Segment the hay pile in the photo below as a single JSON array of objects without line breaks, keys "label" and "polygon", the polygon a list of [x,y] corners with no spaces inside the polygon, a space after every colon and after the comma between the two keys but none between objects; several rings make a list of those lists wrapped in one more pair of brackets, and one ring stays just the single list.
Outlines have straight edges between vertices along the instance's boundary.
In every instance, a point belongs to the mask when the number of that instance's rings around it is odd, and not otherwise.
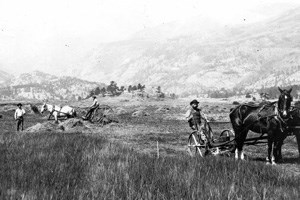
[{"label": "hay pile", "polygon": [[161,114],[162,113],[166,113],[170,111],[171,109],[168,107],[160,107],[154,112],[156,113],[160,113]]},{"label": "hay pile", "polygon": [[139,117],[143,116],[147,116],[151,115],[147,112],[143,110],[137,110],[139,111],[134,111],[136,112],[132,113],[132,117]]},{"label": "hay pile", "polygon": [[125,109],[121,108],[117,108],[115,112],[117,115],[125,114],[128,113]]},{"label": "hay pile", "polygon": [[26,129],[25,132],[53,132],[51,131],[60,132],[64,131],[58,126],[58,125],[53,122],[47,122],[43,123],[37,123],[37,124]]},{"label": "hay pile", "polygon": [[73,119],[69,119],[63,122],[58,124],[53,121],[47,121],[43,123],[39,123],[33,126],[26,129],[25,132],[62,132],[66,131],[71,132],[92,132],[91,127],[90,129],[87,125],[88,122],[86,122],[80,119],[76,119],[72,118]]}]

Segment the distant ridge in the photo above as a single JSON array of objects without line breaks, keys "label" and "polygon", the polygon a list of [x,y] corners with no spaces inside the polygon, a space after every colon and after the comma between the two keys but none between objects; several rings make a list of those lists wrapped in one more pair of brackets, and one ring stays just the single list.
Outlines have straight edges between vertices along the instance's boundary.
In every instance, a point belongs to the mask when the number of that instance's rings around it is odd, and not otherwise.
[{"label": "distant ridge", "polygon": [[10,83],[0,88],[0,97],[2,100],[21,99],[33,99],[42,100],[46,99],[53,100],[78,100],[84,98],[88,95],[91,90],[98,86],[104,86],[104,84],[82,80],[77,78],[67,76],[59,77],[38,71],[32,71],[34,72],[21,74],[17,76],[10,79]]}]

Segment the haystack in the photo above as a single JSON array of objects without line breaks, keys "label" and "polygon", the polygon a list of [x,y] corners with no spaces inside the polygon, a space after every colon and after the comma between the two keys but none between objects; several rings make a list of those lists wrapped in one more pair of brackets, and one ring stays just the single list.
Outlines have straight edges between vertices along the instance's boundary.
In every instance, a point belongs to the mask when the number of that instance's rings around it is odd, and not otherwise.
[{"label": "haystack", "polygon": [[46,122],[42,123],[37,123],[37,124],[26,129],[25,132],[42,132],[46,131],[49,132],[54,131],[59,132],[64,131],[56,124],[54,123],[56,122]]},{"label": "haystack", "polygon": [[150,114],[145,111],[141,110],[137,110],[139,111],[135,111],[132,115],[132,117],[138,117],[145,116],[149,116]]},{"label": "haystack", "polygon": [[168,107],[160,107],[154,112],[157,113],[166,113],[170,111],[171,109]]},{"label": "haystack", "polygon": [[122,108],[119,108],[115,111],[117,115],[125,114],[128,112],[126,110]]}]

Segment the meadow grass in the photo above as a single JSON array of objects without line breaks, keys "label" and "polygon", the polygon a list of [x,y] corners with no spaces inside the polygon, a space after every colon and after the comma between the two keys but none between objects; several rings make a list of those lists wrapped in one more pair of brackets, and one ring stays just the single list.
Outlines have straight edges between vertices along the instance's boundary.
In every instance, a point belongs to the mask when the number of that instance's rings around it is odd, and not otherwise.
[{"label": "meadow grass", "polygon": [[299,199],[300,195],[299,187],[300,183],[299,177],[289,176],[276,168],[258,162],[236,161],[232,158],[218,157],[210,157],[203,159],[180,155],[176,157],[163,156],[158,158],[152,155],[136,152],[132,147],[116,143],[111,143],[96,134],[85,135],[81,133],[33,133],[19,134],[9,133],[3,134],[0,146],[0,199],[239,199]]}]

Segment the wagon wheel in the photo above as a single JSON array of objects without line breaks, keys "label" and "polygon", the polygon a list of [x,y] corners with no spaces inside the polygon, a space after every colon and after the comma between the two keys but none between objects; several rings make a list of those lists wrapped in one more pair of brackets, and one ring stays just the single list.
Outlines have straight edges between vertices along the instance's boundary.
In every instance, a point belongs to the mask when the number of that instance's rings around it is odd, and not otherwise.
[{"label": "wagon wheel", "polygon": [[188,147],[189,153],[192,155],[190,156],[199,155],[202,157],[206,156],[205,155],[205,152],[208,144],[200,138],[199,137],[197,131],[195,131],[191,133],[188,140]]},{"label": "wagon wheel", "polygon": [[97,116],[99,111],[98,112],[98,108],[96,109],[95,109],[89,119],[89,121],[93,123],[95,121],[96,117]]},{"label": "wagon wheel", "polygon": [[223,145],[225,146],[223,147],[229,151],[233,151],[235,149],[236,145],[235,139],[235,135],[233,131],[228,129],[226,129],[222,131],[219,137],[219,141],[226,142],[233,141],[229,143],[225,145]]}]

